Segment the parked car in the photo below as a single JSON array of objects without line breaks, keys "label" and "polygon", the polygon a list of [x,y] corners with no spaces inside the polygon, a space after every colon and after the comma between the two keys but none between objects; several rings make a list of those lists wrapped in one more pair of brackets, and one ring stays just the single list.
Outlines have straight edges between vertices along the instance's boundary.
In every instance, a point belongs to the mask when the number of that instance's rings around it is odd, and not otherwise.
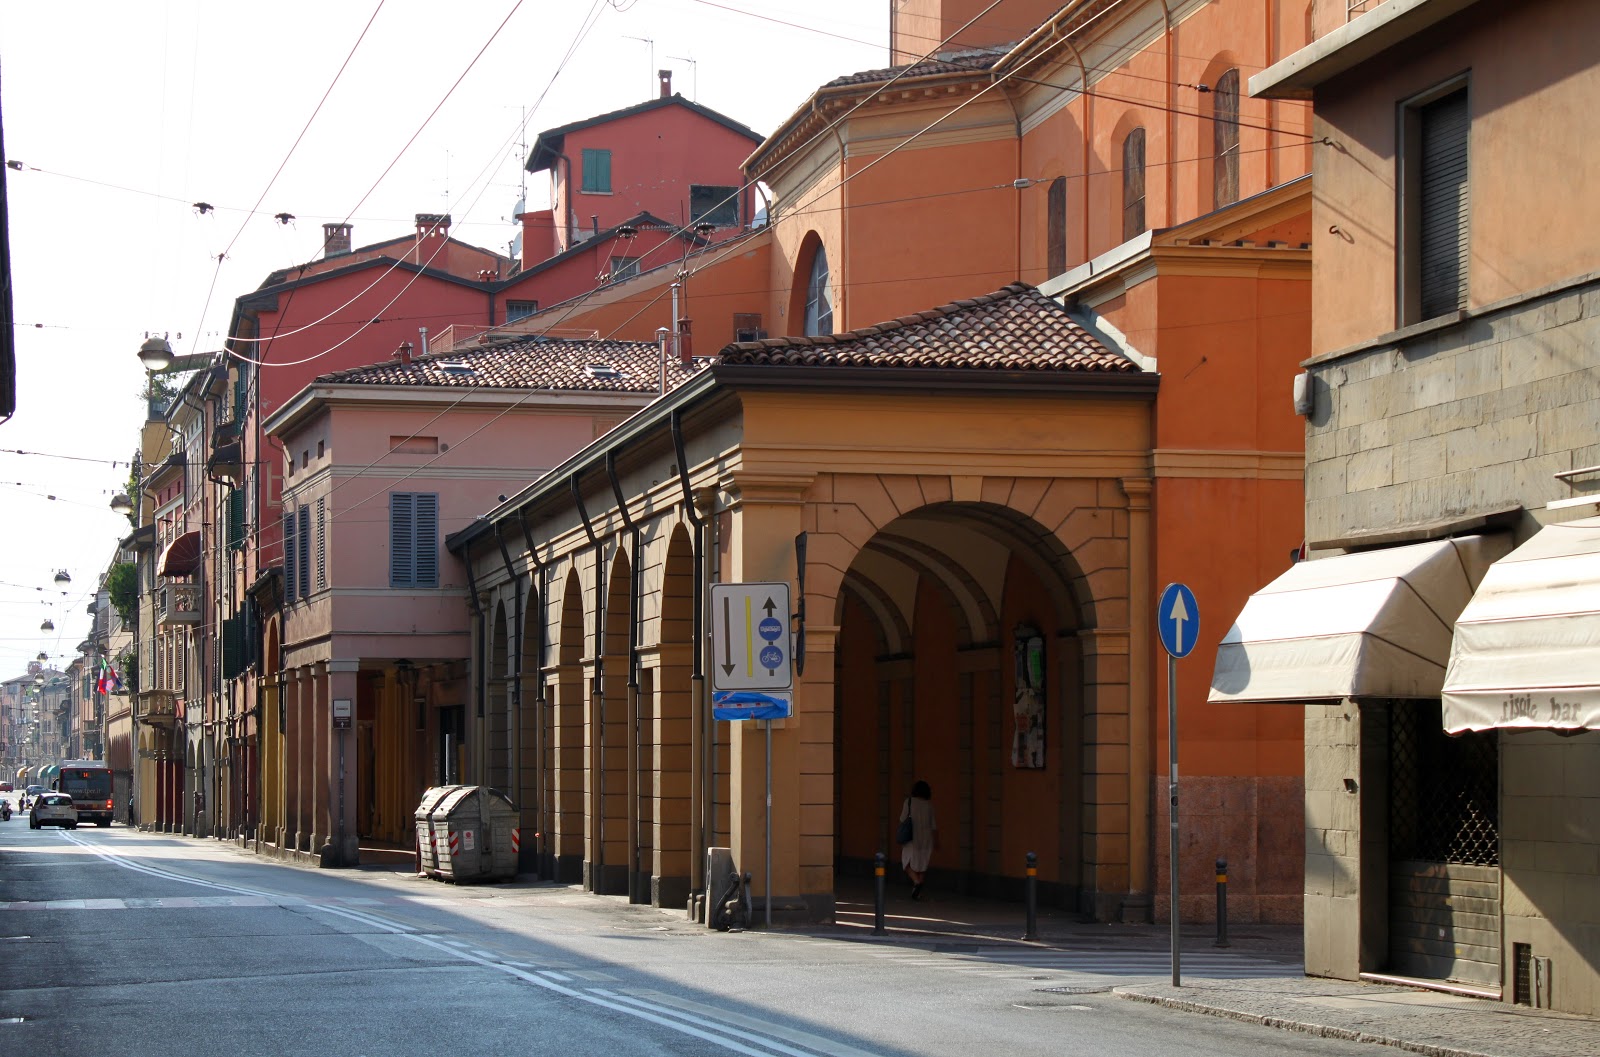
[{"label": "parked car", "polygon": [[69,829],[75,829],[77,824],[77,813],[70,796],[63,793],[45,791],[34,797],[29,816],[30,828],[38,829],[46,825],[60,826]]},{"label": "parked car", "polygon": [[0,780],[0,792],[13,792],[14,790],[13,782]]}]

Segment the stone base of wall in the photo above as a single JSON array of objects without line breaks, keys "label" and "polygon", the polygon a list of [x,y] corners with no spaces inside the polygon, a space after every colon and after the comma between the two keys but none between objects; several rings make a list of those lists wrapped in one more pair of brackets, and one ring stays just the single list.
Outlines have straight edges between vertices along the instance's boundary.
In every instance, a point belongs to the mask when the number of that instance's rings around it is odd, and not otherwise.
[{"label": "stone base of wall", "polygon": [[[1238,778],[1228,777],[1186,777],[1179,775],[1180,920],[1187,922],[1214,922],[1216,918],[1216,859],[1227,859],[1229,923],[1293,924],[1303,921],[1305,840],[1303,779],[1299,777]],[[1152,779],[1151,802],[1155,809],[1153,824],[1153,911],[1156,922],[1170,921],[1169,872],[1169,817],[1166,777]]]}]

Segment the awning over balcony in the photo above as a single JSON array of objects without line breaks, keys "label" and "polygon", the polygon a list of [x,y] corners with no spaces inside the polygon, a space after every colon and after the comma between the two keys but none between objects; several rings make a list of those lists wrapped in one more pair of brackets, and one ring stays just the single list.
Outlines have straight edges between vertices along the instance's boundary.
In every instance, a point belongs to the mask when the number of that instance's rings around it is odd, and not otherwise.
[{"label": "awning over balcony", "polygon": [[1500,728],[1524,728],[1575,731],[1600,729],[1600,517],[1544,527],[1526,543],[1494,563],[1458,620],[1442,695],[1444,727],[1449,733]]},{"label": "awning over balcony", "polygon": [[1509,549],[1504,536],[1468,536],[1300,562],[1251,597],[1219,646],[1209,701],[1215,703],[1304,702],[1353,698],[1429,698],[1439,696],[1451,648],[1452,626],[1495,557]]},{"label": "awning over balcony", "polygon": [[157,569],[159,575],[165,577],[182,577],[191,576],[199,568],[201,559],[201,546],[200,531],[192,530],[179,535],[165,547],[160,556]]}]

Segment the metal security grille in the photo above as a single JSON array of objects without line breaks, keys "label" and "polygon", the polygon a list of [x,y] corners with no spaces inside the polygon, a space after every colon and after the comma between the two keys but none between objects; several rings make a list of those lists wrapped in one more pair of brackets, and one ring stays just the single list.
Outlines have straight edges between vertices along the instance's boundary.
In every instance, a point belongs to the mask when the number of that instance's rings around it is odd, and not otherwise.
[{"label": "metal security grille", "polygon": [[1407,702],[1392,709],[1390,728],[1390,845],[1393,858],[1484,866],[1499,866],[1498,817],[1498,744],[1496,732],[1471,732],[1454,737],[1444,734],[1439,702]]}]

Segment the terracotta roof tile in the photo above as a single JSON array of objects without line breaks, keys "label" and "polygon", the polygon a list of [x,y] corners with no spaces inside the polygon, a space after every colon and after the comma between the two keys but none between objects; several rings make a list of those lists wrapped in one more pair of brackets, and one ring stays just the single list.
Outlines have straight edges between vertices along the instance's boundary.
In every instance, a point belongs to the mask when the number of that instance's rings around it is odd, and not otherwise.
[{"label": "terracotta roof tile", "polygon": [[823,88],[870,84],[889,80],[899,74],[905,73],[902,79],[960,72],[982,72],[989,69],[1015,45],[1004,45],[942,52],[918,62],[899,66],[862,71],[838,77],[826,83]]},{"label": "terracotta roof tile", "polygon": [[[654,342],[578,339],[552,339],[533,337],[415,358],[403,367],[398,360],[326,374],[315,379],[319,383],[456,388],[543,389],[627,393],[655,393],[660,387],[661,353]],[[674,388],[703,368],[705,360],[685,368],[672,359],[668,365],[667,386]]]},{"label": "terracotta roof tile", "polygon": [[834,366],[892,368],[948,368],[1009,371],[1138,372],[1141,368],[1124,354],[1108,348],[1074,320],[1061,305],[1026,283],[1014,283],[992,294],[964,300],[844,334],[810,337],[793,337],[738,343],[724,347],[719,357],[721,363],[747,365]]}]

